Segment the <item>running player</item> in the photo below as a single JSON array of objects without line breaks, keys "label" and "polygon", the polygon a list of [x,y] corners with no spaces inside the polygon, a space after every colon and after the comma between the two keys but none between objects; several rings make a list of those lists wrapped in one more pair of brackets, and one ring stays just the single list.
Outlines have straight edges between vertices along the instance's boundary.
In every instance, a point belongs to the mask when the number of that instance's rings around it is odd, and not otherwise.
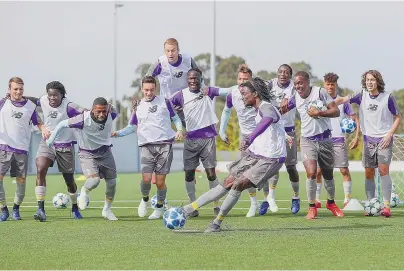
[{"label": "running player", "polygon": [[1,210],[0,221],[6,221],[9,217],[9,211],[6,202],[6,197],[3,185],[3,179],[5,175],[10,168],[12,161],[16,161],[16,189],[12,214],[12,220],[21,220],[19,208],[25,196],[26,186],[26,177],[28,165],[28,154],[31,137],[31,123],[40,129],[44,138],[48,137],[49,133],[44,126],[38,117],[37,106],[31,101],[23,97],[24,89],[24,83],[22,79],[18,77],[14,77],[9,80],[9,98],[0,100],[0,206]]},{"label": "running player", "polygon": [[[352,190],[352,186],[351,175],[349,169],[348,154],[345,135],[342,131],[340,125],[341,120],[348,117],[352,118],[356,122],[357,126],[355,137],[349,145],[350,150],[358,147],[360,130],[358,117],[354,112],[352,106],[348,103],[338,106],[340,113],[340,118],[331,118],[332,134],[332,139],[334,151],[334,168],[339,168],[343,179],[343,188],[345,196],[344,202],[344,206],[346,206],[351,198]],[[338,96],[336,92],[339,75],[332,73],[327,73],[324,77],[324,87],[335,101]],[[320,199],[322,184],[322,177],[321,169],[318,167],[317,174],[316,206],[316,208],[321,208],[321,203]]]},{"label": "running player", "polygon": [[401,115],[396,100],[392,94],[385,91],[385,84],[381,74],[376,70],[368,70],[362,76],[362,91],[346,97],[337,98],[335,103],[339,104],[347,102],[351,103],[355,103],[359,105],[359,118],[362,133],[364,137],[363,156],[362,162],[365,169],[365,189],[368,200],[375,198],[375,168],[378,168],[381,179],[381,183],[384,202],[384,208],[380,214],[386,217],[391,217],[390,205],[392,185],[392,180],[389,174],[389,169],[392,157],[393,137],[399,126],[401,119]]},{"label": "running player", "polygon": [[47,146],[51,146],[59,134],[66,128],[70,128],[77,129],[76,134],[78,141],[79,151],[78,155],[81,163],[81,168],[86,178],[86,182],[81,189],[80,196],[78,200],[78,207],[85,210],[89,199],[88,194],[99,185],[100,179],[104,178],[106,183],[105,203],[102,212],[102,216],[109,220],[117,220],[111,209],[111,206],[115,195],[116,187],[116,167],[114,158],[111,149],[111,136],[113,120],[118,116],[106,99],[102,97],[99,97],[94,100],[91,111],[85,111],[78,116],[61,121],[56,127],[49,138],[46,142]]},{"label": "running player", "polygon": [[[138,208],[138,213],[139,217],[144,217],[147,213],[147,206],[150,194],[152,174],[156,173],[157,199],[156,209],[149,217],[149,219],[159,219],[162,213],[167,192],[167,188],[165,182],[166,177],[170,170],[173,157],[172,143],[177,139],[181,140],[183,137],[183,129],[180,118],[175,114],[170,102],[162,96],[156,96],[156,80],[150,76],[145,76],[142,80],[142,90],[144,97],[137,106],[136,111],[133,112],[131,118],[127,127],[119,131],[111,133],[113,137],[122,137],[136,132],[138,136],[138,143],[141,150],[141,162],[142,180],[140,184],[142,199]],[[171,120],[176,124],[177,134],[171,127]]]},{"label": "running player", "polygon": [[207,228],[205,232],[216,232],[220,231],[223,220],[240,198],[242,191],[252,187],[260,189],[272,175],[276,174],[283,165],[286,158],[286,136],[283,125],[280,123],[281,117],[280,113],[271,103],[274,97],[268,89],[266,84],[261,78],[255,78],[250,81],[240,84],[243,100],[246,106],[252,106],[257,109],[256,118],[256,127],[253,131],[243,142],[241,150],[247,152],[240,159],[232,163],[228,166],[229,174],[225,180],[223,185],[221,184],[200,196],[197,200],[183,207],[186,214],[191,214],[196,210],[214,200],[222,197],[229,191],[220,208],[220,212],[211,225]]}]

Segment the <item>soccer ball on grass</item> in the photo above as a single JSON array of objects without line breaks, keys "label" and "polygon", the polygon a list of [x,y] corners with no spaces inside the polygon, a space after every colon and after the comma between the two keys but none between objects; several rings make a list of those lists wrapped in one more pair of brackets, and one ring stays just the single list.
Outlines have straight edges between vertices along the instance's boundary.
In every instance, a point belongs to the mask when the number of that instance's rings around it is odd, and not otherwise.
[{"label": "soccer ball on grass", "polygon": [[164,225],[169,229],[174,230],[183,228],[187,220],[186,215],[183,209],[179,207],[171,207],[166,211],[164,212],[163,219]]},{"label": "soccer ball on grass", "polygon": [[365,204],[365,208],[364,206],[365,211],[368,215],[369,216],[379,216],[382,209],[383,209],[383,205],[378,198],[374,198],[369,201],[366,201]]},{"label": "soccer ball on grass", "polygon": [[68,207],[70,203],[70,197],[69,197],[65,194],[61,193],[57,193],[53,198],[52,203],[53,201],[53,206],[57,208],[58,209],[64,209]]}]

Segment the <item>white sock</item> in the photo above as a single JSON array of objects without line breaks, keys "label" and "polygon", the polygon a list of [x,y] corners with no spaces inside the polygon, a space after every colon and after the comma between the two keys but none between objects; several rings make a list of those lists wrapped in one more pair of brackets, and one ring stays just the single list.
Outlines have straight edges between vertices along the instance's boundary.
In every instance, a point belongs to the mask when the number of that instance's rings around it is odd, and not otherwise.
[{"label": "white sock", "polygon": [[317,184],[316,193],[316,200],[319,201],[320,201],[321,191],[322,187],[322,183],[317,183],[316,186]]},{"label": "white sock", "polygon": [[275,199],[275,188],[272,188],[270,184],[268,198]]},{"label": "white sock", "polygon": [[345,196],[345,202],[350,200],[352,191],[352,181],[344,181],[343,184],[343,188]]},{"label": "white sock", "polygon": [[104,209],[111,209],[112,203],[112,201],[105,200]]}]

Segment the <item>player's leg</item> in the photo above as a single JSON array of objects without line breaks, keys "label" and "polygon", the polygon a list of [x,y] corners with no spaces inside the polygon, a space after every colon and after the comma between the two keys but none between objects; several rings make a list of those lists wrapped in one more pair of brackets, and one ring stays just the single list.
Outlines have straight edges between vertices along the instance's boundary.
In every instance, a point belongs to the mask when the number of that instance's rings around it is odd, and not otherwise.
[{"label": "player's leg", "polygon": [[10,172],[10,176],[12,179],[12,183],[15,184],[16,184],[16,177],[17,167],[16,162],[17,161],[13,160],[11,162]]},{"label": "player's leg", "polygon": [[[196,199],[196,190],[195,183],[196,185],[195,175],[195,171],[199,165],[199,157],[200,151],[198,141],[193,139],[186,138],[184,143],[183,160],[185,176],[185,186],[188,197],[190,202],[194,202]],[[194,217],[199,216],[199,213],[197,210],[189,216]]]},{"label": "player's leg", "polygon": [[9,211],[7,206],[5,189],[4,188],[3,181],[4,177],[8,171],[11,166],[12,154],[12,153],[1,150],[0,151],[0,205],[1,211],[0,218],[0,222],[6,221],[9,217]]},{"label": "player's leg", "polygon": [[322,172],[320,167],[317,168],[316,183],[316,208],[320,208],[322,207],[321,203],[321,199],[322,181]]},{"label": "player's leg", "polygon": [[299,174],[296,167],[297,161],[297,146],[296,133],[294,132],[290,132],[287,134],[293,138],[293,140],[292,145],[287,144],[286,148],[287,150],[287,155],[285,163],[286,169],[289,176],[290,183],[293,191],[292,197],[291,208],[291,212],[294,214],[298,213],[300,209],[300,195],[299,191],[300,187],[300,181]]},{"label": "player's leg", "polygon": [[42,147],[39,145],[38,154],[39,155],[36,159],[37,175],[35,191],[38,206],[38,210],[34,215],[34,219],[43,222],[47,219],[45,211],[44,203],[46,195],[46,177],[48,169],[53,164],[54,154],[53,159],[45,156],[41,154]]},{"label": "player's leg", "polygon": [[352,181],[350,172],[348,167],[344,167],[339,169],[343,179],[343,188],[345,197],[344,198],[344,207],[348,204],[351,198],[352,192]]},{"label": "player's leg", "polygon": [[82,210],[87,209],[87,204],[89,200],[89,195],[91,191],[97,187],[100,183],[100,174],[97,162],[96,163],[95,159],[92,154],[85,152],[79,152],[78,156],[80,161],[81,167],[83,173],[86,178],[86,180],[80,191],[80,196],[78,200],[78,207]]},{"label": "player's leg", "polygon": [[103,217],[111,221],[115,221],[118,220],[112,211],[111,207],[115,196],[116,190],[116,179],[117,177],[115,160],[112,153],[111,149],[108,149],[101,158],[97,159],[98,167],[99,165],[100,177],[104,177],[106,185],[105,200],[104,206],[102,212],[102,217]]},{"label": "player's leg", "polygon": [[140,183],[140,189],[142,198],[138,207],[138,217],[145,217],[147,213],[147,209],[149,200],[150,199],[151,183],[153,176],[154,171],[157,163],[154,158],[155,154],[155,145],[148,145],[140,147],[140,150],[142,179]]},{"label": "player's leg", "polygon": [[276,203],[275,198],[275,191],[277,184],[279,180],[279,172],[274,175],[268,180],[269,186],[269,192],[267,198],[268,205],[271,212],[278,212],[279,209]]},{"label": "player's leg", "polygon": [[391,141],[390,145],[383,149],[378,149],[377,154],[378,168],[381,180],[381,187],[383,196],[384,206],[383,210],[380,214],[386,217],[391,217],[390,205],[392,189],[392,180],[389,174],[389,169],[392,158],[392,149],[393,141]]},{"label": "player's leg", "polygon": [[377,157],[376,159],[377,144],[370,143],[364,140],[363,145],[363,151],[362,162],[363,166],[365,169],[365,188],[366,196],[368,201],[371,199],[376,197],[375,192],[376,188],[375,179],[375,168],[377,168]]},{"label": "player's leg", "polygon": [[[209,183],[209,188],[212,189],[218,185],[219,183],[216,173],[217,160],[216,155],[216,142],[214,137],[210,137],[212,138],[201,139],[199,144],[201,148],[200,157],[202,164],[205,169]],[[219,198],[213,202],[213,207],[214,215],[218,215],[219,211]]]},{"label": "player's leg", "polygon": [[333,143],[334,149],[334,168],[339,168],[341,174],[343,178],[343,188],[345,197],[344,198],[344,207],[346,206],[351,198],[352,190],[352,184],[350,172],[348,168],[349,167],[347,146],[344,141],[340,143]]},{"label": "player's leg", "polygon": [[28,155],[26,154],[20,154],[14,153],[13,155],[15,160],[16,160],[17,169],[16,174],[16,189],[13,208],[12,216],[13,220],[21,220],[20,214],[19,212],[19,208],[24,199],[26,190],[26,176],[28,168]]},{"label": "player's leg", "polygon": [[[247,189],[250,200],[250,207],[248,212],[246,215],[246,217],[253,217],[255,216],[258,209],[258,204],[257,195],[257,189],[254,187],[250,187],[252,188]],[[269,207],[265,197],[263,204],[262,202],[261,206],[263,206],[264,202],[266,202],[266,209]],[[265,209],[265,213],[264,213],[265,215],[266,211]],[[269,186],[268,187],[269,189]],[[264,206],[265,208],[265,205]]]},{"label": "player's leg", "polygon": [[327,201],[326,208],[332,212],[334,216],[345,217],[343,213],[335,203],[335,183],[333,174],[335,161],[334,151],[333,144],[331,140],[324,140],[319,142],[319,149],[318,164],[322,171],[322,175],[324,180],[324,186],[327,193]]},{"label": "player's leg", "polygon": [[157,145],[156,148],[157,153],[156,160],[157,164],[155,170],[156,177],[157,195],[157,201],[156,208],[153,212],[149,217],[149,219],[159,219],[164,209],[164,203],[166,199],[167,187],[165,182],[167,174],[169,174],[172,162],[173,157],[172,144],[168,144],[166,145]]}]

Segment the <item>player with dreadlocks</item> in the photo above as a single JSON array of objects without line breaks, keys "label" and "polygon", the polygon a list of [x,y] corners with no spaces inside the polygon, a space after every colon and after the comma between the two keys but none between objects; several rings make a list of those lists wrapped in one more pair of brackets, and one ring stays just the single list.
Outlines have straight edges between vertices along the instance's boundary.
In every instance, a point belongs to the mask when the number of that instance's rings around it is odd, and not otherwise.
[{"label": "player with dreadlocks", "polygon": [[[46,177],[49,167],[53,167],[55,159],[59,170],[62,174],[72,201],[72,218],[77,219],[83,218],[77,206],[77,186],[74,179],[75,165],[75,157],[74,144],[76,143],[73,130],[65,129],[59,133],[51,147],[46,146],[45,139],[41,141],[38,148],[36,161],[37,173],[35,192],[38,204],[38,209],[33,218],[41,222],[46,221],[47,218],[45,213],[44,202],[46,194]],[[66,91],[64,85],[58,81],[54,81],[46,84],[46,90],[47,94],[39,98],[27,97],[43,110],[44,125],[51,133],[60,122],[81,114],[85,110],[83,108],[66,98]]]},{"label": "player with dreadlocks", "polygon": [[250,81],[245,82],[240,85],[243,102],[248,106],[254,107],[257,111],[255,120],[257,124],[252,133],[244,140],[240,149],[247,153],[239,159],[228,166],[229,174],[223,184],[218,185],[198,198],[197,200],[183,207],[186,214],[190,215],[199,208],[209,203],[222,197],[229,192],[222,204],[218,215],[211,225],[207,228],[205,232],[219,232],[223,220],[240,198],[242,191],[253,187],[261,189],[268,179],[278,172],[285,162],[286,156],[286,136],[283,125],[280,123],[281,117],[280,113],[271,103],[275,96],[269,91],[265,82],[261,79],[256,77]]}]

